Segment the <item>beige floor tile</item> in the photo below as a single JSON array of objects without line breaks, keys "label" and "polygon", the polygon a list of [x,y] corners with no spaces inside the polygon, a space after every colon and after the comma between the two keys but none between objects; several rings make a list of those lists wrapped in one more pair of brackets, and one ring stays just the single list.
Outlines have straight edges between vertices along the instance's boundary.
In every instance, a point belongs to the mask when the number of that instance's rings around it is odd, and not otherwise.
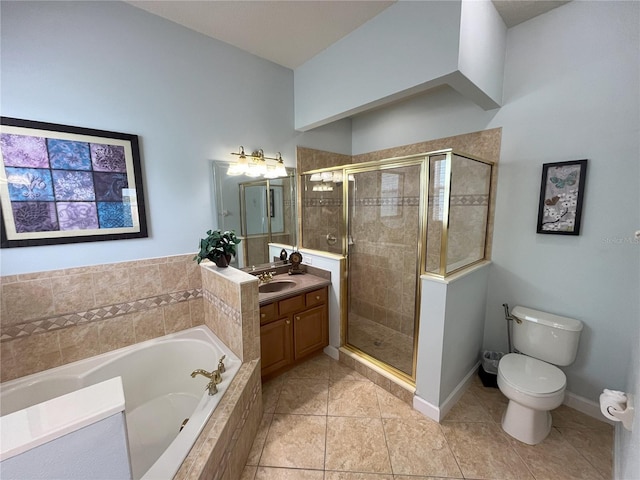
[{"label": "beige floor tile", "polygon": [[551,412],[552,416],[553,426],[560,428],[564,427],[575,428],[595,428],[608,429],[612,427],[605,422],[594,418],[578,411],[565,405],[562,405]]},{"label": "beige floor tile", "polygon": [[269,427],[273,418],[273,414],[268,413],[264,413],[259,426],[253,443],[246,462],[246,465],[258,465],[265,442]]},{"label": "beige floor tile", "polygon": [[284,468],[259,467],[256,473],[255,480],[323,480],[324,472],[321,470],[288,469]]},{"label": "beige floor tile", "polygon": [[344,472],[326,471],[324,480],[394,480],[393,475],[389,474],[358,473],[354,472]]},{"label": "beige floor tile", "polygon": [[345,417],[327,417],[327,429],[325,469],[334,470],[369,473],[392,473],[381,419],[377,418]]},{"label": "beige floor tile", "polygon": [[407,418],[389,418],[383,420],[384,428],[392,466],[394,474],[416,475],[457,476],[463,476],[438,424],[427,419]]},{"label": "beige floor tile", "polygon": [[328,379],[330,375],[330,364],[332,359],[326,355],[320,354],[298,365],[281,376],[288,378],[312,378],[317,379],[321,378]]},{"label": "beige floor tile", "polygon": [[475,423],[450,422],[442,424],[442,429],[449,445],[465,478],[499,480],[522,479],[533,480],[533,477],[522,460],[518,455],[503,432],[500,426],[493,423]]},{"label": "beige floor tile", "polygon": [[500,390],[496,388],[484,387],[481,385],[474,384],[468,389],[474,394],[478,401],[487,412],[494,423],[501,423],[503,414],[508,404],[508,399],[504,396]]},{"label": "beige floor tile", "polygon": [[557,429],[553,428],[547,438],[539,444],[532,446],[510,439],[514,449],[524,461],[537,480],[554,480],[558,479],[569,480],[602,480],[603,478],[600,474],[581,454],[576,451]]},{"label": "beige floor tile", "polygon": [[288,378],[284,383],[274,412],[276,413],[327,415],[328,384],[328,379],[302,378]]},{"label": "beige floor tile", "polygon": [[463,480],[463,476],[457,477],[443,477],[421,476],[411,476],[399,475],[395,475],[393,480]]},{"label": "beige floor tile", "polygon": [[296,415],[289,415],[275,414],[271,423],[259,463],[260,466],[284,467],[315,469],[324,469],[325,447],[325,441],[327,421],[326,416]]},{"label": "beige floor tile", "polygon": [[380,410],[378,403],[375,384],[370,382],[347,380],[342,380],[331,384],[329,388],[328,415],[337,416],[374,417],[380,417]]},{"label": "beige floor tile", "polygon": [[254,480],[257,469],[257,467],[253,466],[245,466],[241,475],[240,480]]},{"label": "beige floor tile", "polygon": [[409,405],[400,399],[378,386],[376,390],[380,412],[382,418],[427,418]]},{"label": "beige floor tile", "polygon": [[562,436],[564,438],[598,470],[601,475],[608,479],[613,477],[613,457],[614,429],[610,425],[610,428],[584,429],[564,428],[558,429]]},{"label": "beige floor tile", "polygon": [[278,377],[267,382],[262,385],[263,411],[265,413],[274,413],[284,381],[284,378]]},{"label": "beige floor tile", "polygon": [[483,406],[478,398],[471,389],[468,389],[462,396],[449,412],[444,419],[444,421],[457,422],[492,422],[492,418],[488,411]]}]

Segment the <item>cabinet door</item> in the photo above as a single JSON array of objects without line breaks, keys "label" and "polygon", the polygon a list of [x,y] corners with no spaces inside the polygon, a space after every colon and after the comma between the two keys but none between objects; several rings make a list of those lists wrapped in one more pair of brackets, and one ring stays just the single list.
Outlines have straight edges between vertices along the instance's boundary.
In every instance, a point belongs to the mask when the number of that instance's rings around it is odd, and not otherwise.
[{"label": "cabinet door", "polygon": [[328,345],[328,331],[326,305],[318,306],[294,315],[294,357],[296,360],[306,355],[323,348]]},{"label": "cabinet door", "polygon": [[261,358],[261,373],[263,376],[275,371],[287,365],[293,361],[292,354],[292,327],[290,318],[286,317],[262,326],[260,330]]}]

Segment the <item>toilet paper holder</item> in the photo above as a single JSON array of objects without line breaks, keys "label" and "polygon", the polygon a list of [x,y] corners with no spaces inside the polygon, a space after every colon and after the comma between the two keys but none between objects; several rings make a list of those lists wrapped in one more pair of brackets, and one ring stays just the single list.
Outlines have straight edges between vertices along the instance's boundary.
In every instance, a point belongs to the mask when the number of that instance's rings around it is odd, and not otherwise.
[{"label": "toilet paper holder", "polygon": [[603,416],[611,420],[618,422],[622,422],[624,428],[630,431],[632,427],[634,414],[633,395],[618,391],[604,389],[603,393],[600,396],[600,406]]}]

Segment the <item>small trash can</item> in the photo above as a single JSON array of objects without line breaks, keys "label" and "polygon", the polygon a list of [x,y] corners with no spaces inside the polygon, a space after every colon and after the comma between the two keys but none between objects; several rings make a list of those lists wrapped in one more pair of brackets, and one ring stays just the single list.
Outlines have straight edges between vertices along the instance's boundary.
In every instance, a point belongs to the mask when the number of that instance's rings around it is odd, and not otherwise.
[{"label": "small trash can", "polygon": [[498,366],[500,359],[504,356],[504,352],[483,351],[482,362],[479,371],[479,376],[484,386],[489,387],[497,388],[497,380]]}]

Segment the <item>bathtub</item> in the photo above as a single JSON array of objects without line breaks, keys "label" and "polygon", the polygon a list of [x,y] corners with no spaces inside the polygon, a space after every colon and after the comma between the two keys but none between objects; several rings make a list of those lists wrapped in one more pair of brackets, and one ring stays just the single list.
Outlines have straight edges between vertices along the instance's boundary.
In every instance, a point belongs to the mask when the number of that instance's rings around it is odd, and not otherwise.
[{"label": "bathtub", "polygon": [[[0,387],[0,412],[3,416],[115,377],[121,377],[125,401],[125,411],[131,466],[134,479],[171,479],[178,470],[241,365],[241,361],[204,325],[151,340],[4,383]],[[222,374],[222,381],[218,386],[218,393],[210,397],[206,388],[209,379],[201,376],[193,378],[189,375],[193,370],[202,369],[209,371],[216,369],[221,355],[225,355],[226,372]],[[180,429],[186,419],[187,423]]]}]

